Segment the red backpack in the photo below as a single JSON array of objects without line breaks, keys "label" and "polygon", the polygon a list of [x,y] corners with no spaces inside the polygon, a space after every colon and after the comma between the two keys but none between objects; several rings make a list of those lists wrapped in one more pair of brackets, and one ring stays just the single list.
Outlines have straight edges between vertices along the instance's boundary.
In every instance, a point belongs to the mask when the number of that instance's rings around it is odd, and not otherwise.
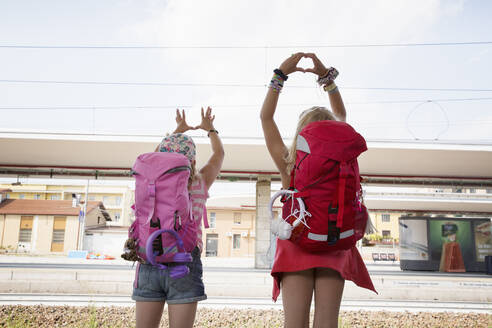
[{"label": "red backpack", "polygon": [[367,210],[362,202],[362,192],[357,157],[368,148],[363,137],[348,124],[340,121],[326,120],[309,123],[300,133],[297,140],[296,162],[291,174],[290,195],[282,199],[283,203],[282,218],[293,226],[289,240],[297,244],[304,249],[314,252],[343,249],[348,249],[354,246],[357,240],[363,237],[368,217]]}]

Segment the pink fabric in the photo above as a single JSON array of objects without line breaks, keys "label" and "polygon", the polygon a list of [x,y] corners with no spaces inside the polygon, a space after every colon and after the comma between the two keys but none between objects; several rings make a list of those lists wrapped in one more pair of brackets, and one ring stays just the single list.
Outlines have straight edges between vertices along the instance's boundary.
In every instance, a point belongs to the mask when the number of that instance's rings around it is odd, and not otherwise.
[{"label": "pink fabric", "polygon": [[192,219],[196,222],[197,228],[197,244],[201,251],[203,249],[202,230],[201,220],[206,210],[205,205],[206,201],[209,196],[204,183],[202,179],[199,177],[193,181],[190,189],[190,193],[192,204]]},{"label": "pink fabric", "polygon": [[[197,206],[195,202],[201,202],[200,195],[204,193],[199,191],[203,189],[199,181],[195,181],[196,186],[192,188],[198,196],[191,197],[188,188],[189,170],[178,170],[190,165],[189,160],[181,154],[170,152],[154,152],[140,155],[137,159],[133,168],[136,180],[135,195],[135,212],[136,220],[132,229],[132,237],[138,240],[137,252],[143,259],[147,261],[145,249],[148,238],[159,227],[149,227],[151,221],[160,220],[160,229],[176,230],[183,241],[185,251],[190,252],[197,246],[197,235],[201,246],[201,227],[200,216],[192,214],[193,208]],[[178,251],[175,238],[170,234],[166,233],[161,236],[164,254],[155,258],[161,262],[173,261],[173,257]],[[171,173],[165,173],[172,169],[179,169]]]},{"label": "pink fabric", "polygon": [[324,253],[314,253],[306,251],[288,240],[281,240],[277,239],[277,245],[274,263],[271,273],[274,279],[272,297],[275,302],[280,294],[280,283],[283,272],[292,272],[305,270],[318,267],[325,268],[329,268],[338,271],[343,279],[352,281],[360,287],[366,288],[377,293],[374,287],[366,267],[356,247],[353,247],[347,250],[340,250]]},{"label": "pink fabric", "polygon": [[[136,219],[134,229],[132,233],[135,238],[139,240],[137,250],[139,254],[143,259],[147,260],[145,252],[145,244],[150,234],[157,230],[157,227],[149,228],[149,222],[158,218],[162,229],[173,229],[174,225],[174,216],[176,210],[178,216],[184,220],[189,219],[189,210],[190,204],[188,190],[188,183],[189,171],[185,170],[169,174],[163,174],[171,169],[178,167],[185,167],[190,165],[188,159],[183,155],[176,153],[165,153],[153,152],[140,155],[137,159],[133,167],[136,182],[135,187],[135,215]],[[173,245],[176,242],[171,238],[165,238],[163,241],[163,246],[165,250]],[[195,245],[188,245],[188,240],[183,240],[185,245],[192,249]]]}]

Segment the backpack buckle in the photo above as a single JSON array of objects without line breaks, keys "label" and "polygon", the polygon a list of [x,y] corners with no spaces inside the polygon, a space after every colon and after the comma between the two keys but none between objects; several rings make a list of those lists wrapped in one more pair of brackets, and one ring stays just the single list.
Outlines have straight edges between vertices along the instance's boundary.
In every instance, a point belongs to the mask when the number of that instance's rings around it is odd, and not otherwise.
[{"label": "backpack buckle", "polygon": [[174,230],[177,231],[181,230],[182,229],[181,218],[178,214],[178,211],[175,211],[174,214]]},{"label": "backpack buckle", "polygon": [[328,224],[328,228],[327,241],[328,245],[334,245],[340,238],[340,230],[337,226],[336,228],[336,221],[329,221]]},{"label": "backpack buckle", "polygon": [[332,207],[332,204],[330,204],[328,210],[328,214],[337,214],[338,212],[338,204],[336,207]]}]

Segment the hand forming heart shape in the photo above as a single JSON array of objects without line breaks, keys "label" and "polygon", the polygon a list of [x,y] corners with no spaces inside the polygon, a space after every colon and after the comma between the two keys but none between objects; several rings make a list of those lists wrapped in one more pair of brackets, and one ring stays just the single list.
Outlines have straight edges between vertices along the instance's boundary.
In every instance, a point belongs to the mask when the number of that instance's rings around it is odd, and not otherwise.
[{"label": "hand forming heart shape", "polygon": [[[279,69],[286,75],[296,71],[303,72],[307,72],[315,74],[321,77],[326,74],[327,70],[323,63],[319,59],[314,53],[304,53],[300,52],[290,55],[292,56],[288,58],[280,65]],[[311,58],[314,66],[311,68],[303,68],[297,66],[299,62],[303,58]]]}]

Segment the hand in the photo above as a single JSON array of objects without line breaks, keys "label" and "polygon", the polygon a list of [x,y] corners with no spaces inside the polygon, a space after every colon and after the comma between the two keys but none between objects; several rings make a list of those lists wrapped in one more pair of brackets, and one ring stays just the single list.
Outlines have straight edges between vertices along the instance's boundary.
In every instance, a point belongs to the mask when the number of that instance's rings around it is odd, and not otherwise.
[{"label": "hand", "polygon": [[280,70],[286,75],[296,71],[304,72],[305,71],[303,68],[297,67],[297,65],[302,58],[304,57],[304,53],[298,52],[300,53],[293,54],[282,63],[279,67]]},{"label": "hand", "polygon": [[305,53],[303,57],[312,59],[314,66],[313,68],[307,68],[303,70],[306,72],[308,72],[316,74],[320,77],[322,77],[327,74],[327,69],[314,53]]},{"label": "hand", "polygon": [[175,133],[183,133],[189,130],[193,130],[197,129],[196,127],[192,127],[187,124],[184,110],[182,110],[182,114],[180,114],[179,109],[176,109],[176,120],[177,126],[174,132]]},{"label": "hand", "polygon": [[202,129],[208,132],[215,129],[214,128],[213,122],[215,118],[215,115],[212,115],[212,108],[208,107],[207,108],[206,112],[204,115],[204,110],[202,106],[201,111],[201,115],[202,119],[201,124],[195,127],[195,129]]}]

